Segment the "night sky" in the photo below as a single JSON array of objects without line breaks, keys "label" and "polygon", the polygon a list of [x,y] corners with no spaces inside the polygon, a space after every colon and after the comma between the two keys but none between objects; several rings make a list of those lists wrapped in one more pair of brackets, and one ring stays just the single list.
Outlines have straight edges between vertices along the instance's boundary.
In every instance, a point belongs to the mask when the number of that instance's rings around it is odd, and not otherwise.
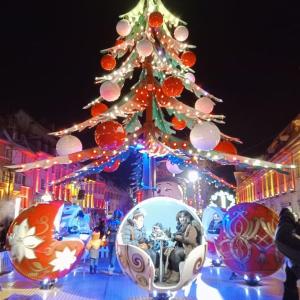
[{"label": "night sky", "polygon": [[[216,106],[215,113],[226,115],[226,125],[219,127],[224,133],[241,138],[245,144],[238,146],[239,154],[255,156],[262,153],[275,137],[299,113],[300,83],[300,1],[276,1],[262,0],[258,1],[224,0],[164,0],[165,5],[178,16],[187,21],[190,32],[189,42],[197,46],[196,50],[198,61],[195,68],[198,82],[207,90],[225,102]],[[117,36],[115,28],[119,15],[126,12],[136,4],[138,0],[84,0],[78,1],[74,0],[28,1],[4,1],[1,5],[0,13],[1,31],[1,113],[15,110],[22,108],[36,119],[49,124],[55,123],[57,130],[89,118],[89,112],[80,109],[97,96],[99,88],[94,83],[94,77],[103,74],[99,64],[100,50],[112,46]],[[90,130],[91,144],[93,144],[93,134]]]}]

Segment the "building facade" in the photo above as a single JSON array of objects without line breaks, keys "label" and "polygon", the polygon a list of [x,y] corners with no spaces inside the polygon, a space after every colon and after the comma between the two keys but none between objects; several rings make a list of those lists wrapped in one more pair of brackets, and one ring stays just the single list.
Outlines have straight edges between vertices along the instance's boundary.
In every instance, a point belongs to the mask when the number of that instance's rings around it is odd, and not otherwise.
[{"label": "building facade", "polygon": [[48,135],[49,131],[23,111],[19,111],[13,115],[5,116],[0,118],[0,200],[10,200],[14,201],[18,198],[21,199],[21,208],[26,208],[39,201],[42,201],[42,196],[47,193],[51,194],[53,199],[74,202],[78,202],[85,209],[92,209],[94,208],[105,209],[107,213],[114,208],[118,206],[119,201],[126,202],[129,198],[128,193],[104,182],[98,175],[94,180],[87,179],[78,181],[76,180],[63,184],[52,186],[50,183],[80,168],[80,164],[64,165],[55,165],[46,169],[35,169],[25,172],[15,172],[5,167],[9,165],[24,164],[53,157],[55,154],[56,138]]},{"label": "building facade", "polygon": [[250,173],[236,172],[237,190],[237,202],[257,202],[267,206],[278,212],[284,207],[291,206],[294,212],[300,216],[300,113],[275,139],[269,147],[265,156],[264,159],[280,164],[292,164],[296,167],[287,172],[282,172],[280,173],[273,170],[264,169]]}]

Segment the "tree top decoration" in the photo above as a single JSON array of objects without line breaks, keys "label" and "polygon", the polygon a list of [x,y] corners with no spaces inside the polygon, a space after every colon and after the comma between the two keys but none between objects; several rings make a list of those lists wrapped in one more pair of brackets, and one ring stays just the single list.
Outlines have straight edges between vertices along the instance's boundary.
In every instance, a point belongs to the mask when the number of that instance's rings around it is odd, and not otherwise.
[{"label": "tree top decoration", "polygon": [[[210,94],[196,84],[193,67],[196,62],[196,56],[192,50],[196,47],[187,42],[189,34],[186,23],[172,14],[164,5],[161,0],[140,0],[136,6],[129,12],[120,16],[120,20],[117,24],[116,30],[119,35],[116,41],[115,45],[102,51],[103,55],[100,62],[102,68],[107,72],[94,80],[100,87],[100,96],[88,104],[83,109],[92,109],[92,117],[85,121],[63,130],[51,134],[59,137],[90,128],[96,127],[95,138],[98,147],[27,164],[11,166],[21,172],[36,168],[48,168],[56,164],[66,164],[94,160],[81,169],[60,179],[57,183],[72,178],[100,172],[105,168],[109,168],[128,158],[129,147],[134,147],[152,157],[164,157],[179,165],[187,166],[191,164],[205,168],[205,162],[210,161],[225,165],[240,165],[253,168],[267,168],[279,170],[296,167],[269,162],[237,155],[234,151],[230,153],[222,152],[219,143],[225,143],[240,142],[240,140],[221,133],[216,124],[224,124],[224,116],[212,114],[214,105],[223,101]],[[176,132],[187,127],[190,131],[190,140],[186,141],[176,137]],[[128,93],[121,93],[126,81],[138,76],[137,80]],[[194,108],[184,103],[191,102],[192,97],[195,102]],[[181,95],[185,89],[190,96]],[[122,123],[117,122],[122,119]]]}]

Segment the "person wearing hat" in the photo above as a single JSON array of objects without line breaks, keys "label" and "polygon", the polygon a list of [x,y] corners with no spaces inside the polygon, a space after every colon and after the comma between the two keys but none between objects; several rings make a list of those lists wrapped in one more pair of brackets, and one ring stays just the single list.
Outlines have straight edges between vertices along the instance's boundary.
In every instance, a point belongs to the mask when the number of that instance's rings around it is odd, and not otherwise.
[{"label": "person wearing hat", "polygon": [[122,231],[122,238],[124,243],[127,244],[136,246],[144,250],[151,258],[153,262],[155,267],[157,267],[158,261],[156,252],[152,249],[146,236],[146,230],[144,224],[144,213],[138,208],[133,212],[132,217],[132,219],[128,219]]},{"label": "person wearing hat", "polygon": [[296,219],[290,208],[283,208],[280,213],[279,218],[279,224],[278,224],[275,236],[275,242],[278,249],[283,255],[287,257],[287,262],[285,271],[286,273],[286,280],[284,283],[284,291],[283,300],[299,300],[299,295],[297,285],[297,280],[300,279],[300,224]]}]

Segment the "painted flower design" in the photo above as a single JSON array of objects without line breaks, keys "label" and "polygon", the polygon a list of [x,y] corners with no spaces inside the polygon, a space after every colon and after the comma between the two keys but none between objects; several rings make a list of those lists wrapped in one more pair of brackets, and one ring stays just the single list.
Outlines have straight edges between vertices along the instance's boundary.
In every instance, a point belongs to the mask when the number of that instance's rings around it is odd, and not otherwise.
[{"label": "painted flower design", "polygon": [[28,259],[35,259],[36,257],[34,249],[43,242],[43,240],[35,236],[36,228],[34,227],[29,228],[28,219],[24,219],[19,225],[15,224],[13,228],[13,232],[9,237],[9,243],[11,247],[11,253],[12,257],[17,259],[20,263],[24,257]]},{"label": "painted flower design", "polygon": [[54,268],[53,267],[53,272],[58,271],[62,271],[66,269],[70,269],[71,266],[76,260],[77,259],[75,255],[76,251],[76,249],[72,251],[67,247],[61,252],[62,251],[55,251],[56,258],[50,262],[50,266],[51,264]]}]

